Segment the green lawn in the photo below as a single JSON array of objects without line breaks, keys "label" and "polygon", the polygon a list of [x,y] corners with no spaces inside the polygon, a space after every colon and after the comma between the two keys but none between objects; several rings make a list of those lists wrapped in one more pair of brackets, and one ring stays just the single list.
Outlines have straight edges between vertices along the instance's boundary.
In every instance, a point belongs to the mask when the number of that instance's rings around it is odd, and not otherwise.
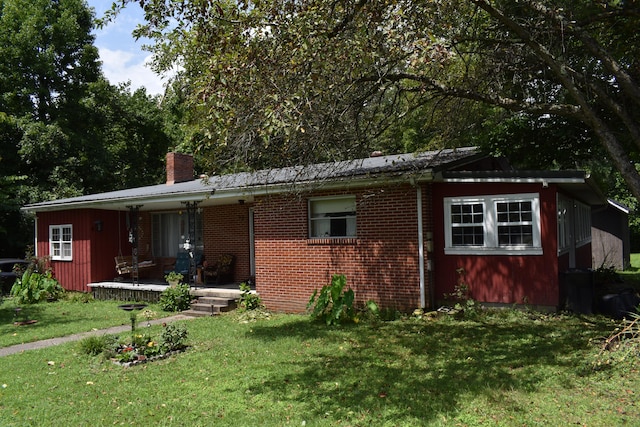
[{"label": "green lawn", "polygon": [[[274,315],[270,319],[246,322],[236,313],[182,322],[189,329],[189,350],[171,358],[128,368],[80,352],[77,342],[0,358],[0,423],[4,426],[66,426],[129,425],[188,426],[477,426],[638,425],[640,418],[637,393],[640,389],[638,351],[600,354],[601,342],[616,327],[613,321],[600,317],[547,316],[506,310],[471,321],[446,317],[435,320],[413,319],[377,324],[361,324],[332,328],[310,322],[306,316]],[[160,325],[150,330],[157,334]]]},{"label": "green lawn", "polygon": [[631,267],[624,271],[618,272],[624,282],[626,284],[640,291],[640,253],[631,253],[630,256],[630,261]]},{"label": "green lawn", "polygon": [[[94,301],[83,303],[66,299],[53,303],[48,302],[31,305],[19,306],[20,311],[16,312],[17,307],[12,298],[6,298],[0,305],[0,347],[57,337],[120,325],[130,324],[130,314],[117,307],[124,302],[112,301]],[[162,312],[157,304],[150,304],[148,308],[160,316],[173,314]],[[15,327],[14,321],[36,320],[36,323],[26,326]]]}]

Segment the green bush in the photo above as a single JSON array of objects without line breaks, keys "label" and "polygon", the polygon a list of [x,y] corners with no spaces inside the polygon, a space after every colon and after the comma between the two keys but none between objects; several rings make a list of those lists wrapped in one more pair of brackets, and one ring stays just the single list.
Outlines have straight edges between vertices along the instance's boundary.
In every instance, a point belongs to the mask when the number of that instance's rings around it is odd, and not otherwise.
[{"label": "green bush", "polygon": [[257,294],[251,293],[251,289],[249,284],[243,282],[240,284],[241,296],[239,300],[239,305],[242,309],[247,310],[254,310],[259,309],[262,305],[261,298]]},{"label": "green bush", "polygon": [[313,293],[307,305],[307,309],[314,305],[311,315],[314,319],[322,320],[328,325],[333,325],[354,320],[356,315],[353,305],[355,297],[354,291],[351,289],[344,290],[347,280],[345,275],[333,275],[331,284],[323,286],[318,294],[317,288]]},{"label": "green bush", "polygon": [[163,352],[168,352],[182,349],[186,346],[185,341],[187,337],[188,333],[186,327],[180,325],[170,324],[164,328],[160,340],[160,347]]},{"label": "green bush", "polygon": [[107,346],[107,340],[105,336],[90,336],[82,339],[79,343],[80,350],[82,353],[94,356],[99,354],[103,352]]},{"label": "green bush", "polygon": [[186,310],[190,308],[192,298],[189,285],[185,284],[180,284],[173,287],[169,287],[163,291],[160,297],[160,301],[161,308],[165,311],[173,312]]},{"label": "green bush", "polygon": [[53,276],[52,271],[49,269],[42,273],[35,271],[35,267],[33,264],[28,267],[20,278],[17,278],[10,292],[11,296],[15,297],[18,304],[34,304],[49,299],[57,300],[64,292],[64,290],[59,283]]}]

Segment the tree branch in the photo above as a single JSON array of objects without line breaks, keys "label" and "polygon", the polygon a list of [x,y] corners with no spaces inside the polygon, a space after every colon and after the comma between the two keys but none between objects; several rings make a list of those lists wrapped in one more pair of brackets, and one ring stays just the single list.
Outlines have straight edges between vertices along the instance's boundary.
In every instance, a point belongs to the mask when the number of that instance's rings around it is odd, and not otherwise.
[{"label": "tree branch", "polygon": [[569,32],[573,33],[581,40],[583,44],[594,56],[600,60],[605,67],[616,79],[625,93],[636,103],[640,103],[640,88],[634,82],[632,78],[616,60],[593,38],[582,28],[576,23],[568,21],[564,16],[537,2],[530,2],[532,8],[544,14],[565,28]]},{"label": "tree branch", "polygon": [[543,46],[534,40],[526,29],[494,7],[485,0],[469,0],[486,11],[489,15],[520,37],[531,50],[548,66],[579,105],[581,113],[581,120],[590,127],[598,137],[618,169],[621,173],[635,197],[640,201],[640,175],[634,166],[627,152],[617,139],[613,132],[591,107],[583,94],[572,80],[569,67],[563,62],[558,60]]},{"label": "tree branch", "polygon": [[361,81],[375,81],[397,83],[407,80],[418,82],[423,85],[423,89],[443,95],[477,101],[501,107],[514,112],[520,112],[524,111],[535,114],[552,114],[572,118],[581,118],[579,107],[571,104],[538,103],[523,101],[492,94],[487,94],[471,90],[448,86],[436,80],[424,76],[406,73],[395,73],[382,76],[376,76],[369,78],[362,78]]}]

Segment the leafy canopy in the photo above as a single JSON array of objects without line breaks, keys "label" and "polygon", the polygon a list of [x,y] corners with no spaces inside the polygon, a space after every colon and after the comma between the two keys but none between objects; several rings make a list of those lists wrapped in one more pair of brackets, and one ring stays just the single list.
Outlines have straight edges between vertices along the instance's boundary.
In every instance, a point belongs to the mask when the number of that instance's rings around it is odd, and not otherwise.
[{"label": "leafy canopy", "polygon": [[[592,137],[574,142],[584,151],[597,141],[636,197],[640,197],[640,177],[634,165],[640,151],[638,66],[638,41],[639,7],[636,1],[547,0],[533,1],[446,0],[435,2],[404,0],[319,0],[197,1],[139,0],[148,20],[135,34],[155,38],[156,68],[161,71],[179,64],[183,70],[179,80],[190,104],[191,145],[222,165],[274,166],[364,155],[393,135],[411,139],[411,129],[440,145],[448,143],[429,133],[419,122],[428,122],[430,113],[437,116],[441,130],[467,123],[469,138],[479,129],[478,123],[487,118],[492,122],[521,117],[558,117]],[[469,102],[491,105],[497,109],[477,109],[468,120]],[[544,151],[554,152],[554,139],[544,142]],[[451,134],[464,135],[463,128]],[[131,2],[122,0],[118,8]],[[456,104],[451,99],[465,100]]]}]

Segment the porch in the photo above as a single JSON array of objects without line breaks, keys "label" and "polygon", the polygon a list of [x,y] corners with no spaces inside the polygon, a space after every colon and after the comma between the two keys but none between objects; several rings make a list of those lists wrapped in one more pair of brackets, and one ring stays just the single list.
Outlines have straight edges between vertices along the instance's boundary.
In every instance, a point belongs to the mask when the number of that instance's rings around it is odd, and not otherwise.
[{"label": "porch", "polygon": [[[137,284],[121,281],[107,281],[87,284],[94,298],[100,300],[112,300],[146,302],[155,303],[159,301],[162,292],[169,287],[168,283],[157,281],[148,281]],[[187,315],[198,316],[213,315],[234,309],[237,301],[242,294],[239,288],[239,283],[230,283],[222,285],[206,286],[201,284],[189,286],[194,299],[191,310],[182,313]],[[255,294],[255,286],[251,285],[251,292]]]}]

